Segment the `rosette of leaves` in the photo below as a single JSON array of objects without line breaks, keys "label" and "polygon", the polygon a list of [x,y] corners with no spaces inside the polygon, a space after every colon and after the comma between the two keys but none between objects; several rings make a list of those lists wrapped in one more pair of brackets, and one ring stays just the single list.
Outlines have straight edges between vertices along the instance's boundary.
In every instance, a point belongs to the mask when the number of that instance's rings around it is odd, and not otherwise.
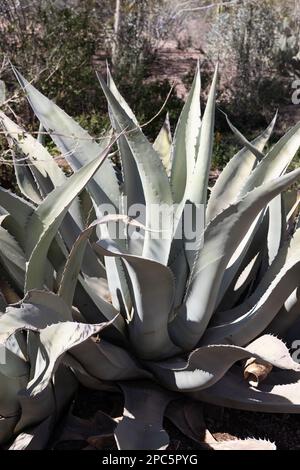
[{"label": "rosette of leaves", "polygon": [[[300,407],[300,366],[291,356],[285,341],[292,342],[299,332],[299,305],[300,233],[295,216],[298,204],[297,191],[284,192],[300,177],[300,170],[286,171],[300,143],[300,123],[296,125],[264,155],[263,150],[273,129],[276,117],[262,134],[250,142],[228,121],[243,147],[228,163],[210,192],[208,186],[213,140],[217,70],[214,75],[204,114],[200,113],[200,74],[198,66],[191,90],[181,114],[173,138],[166,123],[153,145],[147,140],[132,111],[119,92],[109,73],[107,83],[98,77],[108,103],[112,130],[98,143],[56,105],[40,93],[15,70],[16,75],[36,115],[75,173],[67,178],[42,144],[1,113],[1,121],[13,150],[16,178],[24,198],[0,188],[0,242],[1,295],[0,340],[7,353],[5,364],[1,365],[0,443],[17,448],[39,448],[45,446],[60,416],[74,394],[74,379],[89,387],[101,390],[118,390],[124,394],[124,414],[118,421],[107,417],[119,449],[165,449],[169,440],[162,419],[166,416],[190,437],[198,440],[201,426],[198,401],[248,410],[298,414]],[[191,250],[186,239],[175,236],[187,204],[194,210],[199,203],[205,207],[205,225]],[[176,206],[175,222],[161,238],[150,235],[161,230],[150,209],[153,204]],[[128,208],[137,203],[146,205],[146,218],[142,224],[131,219],[121,203],[125,195]],[[122,171],[117,175],[111,160],[112,132],[115,132]],[[112,238],[116,224],[128,232],[126,237]],[[257,447],[271,447],[268,443],[259,440]]]}]

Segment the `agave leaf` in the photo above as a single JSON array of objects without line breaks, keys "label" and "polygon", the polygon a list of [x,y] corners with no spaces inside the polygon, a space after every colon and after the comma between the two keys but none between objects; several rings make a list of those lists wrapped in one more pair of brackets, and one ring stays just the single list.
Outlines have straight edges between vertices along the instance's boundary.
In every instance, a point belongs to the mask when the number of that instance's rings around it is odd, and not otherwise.
[{"label": "agave leaf", "polygon": [[1,354],[3,351],[3,347],[5,350],[5,360],[0,362],[0,371],[2,375],[13,378],[16,377],[27,376],[29,371],[26,355],[22,352],[26,352],[26,343],[22,335],[17,334],[10,337],[6,342],[5,346],[1,346]]},{"label": "agave leaf", "polygon": [[[256,219],[241,243],[239,245],[227,266],[222,281],[217,302],[219,308],[221,300],[224,295],[230,296],[229,286],[240,271],[241,273],[241,267],[244,266],[247,259],[253,259],[255,249],[256,252],[258,246],[260,250],[260,256],[257,263],[254,266],[254,270],[259,268],[262,273],[266,271],[275,258],[284,240],[288,235],[283,205],[282,194],[280,194],[269,203],[267,207]],[[260,279],[259,273],[257,279]]]},{"label": "agave leaf", "polygon": [[16,377],[10,377],[1,373],[0,372],[1,387],[1,391],[0,395],[1,401],[0,410],[1,416],[5,418],[19,414],[20,410],[18,394],[26,385],[28,376],[27,377],[27,373],[22,376]]},{"label": "agave leaf", "polygon": [[104,392],[109,392],[114,393],[118,392],[117,386],[110,382],[105,382],[98,379],[87,373],[80,363],[73,357],[68,354],[64,355],[64,365],[69,367],[72,371],[77,381],[85,387],[91,389],[98,390]]},{"label": "agave leaf", "polygon": [[172,137],[169,116],[168,112],[162,127],[153,144],[153,147],[160,156],[168,176],[170,176],[171,167],[172,163],[171,159],[171,155]]},{"label": "agave leaf", "polygon": [[93,376],[87,372],[80,362],[75,359],[75,358],[68,353],[64,357],[64,365],[70,368],[74,374],[78,382],[87,388],[107,392],[116,393],[119,391],[116,383],[112,382],[103,381]]},{"label": "agave leaf", "polygon": [[26,330],[39,332],[39,336],[36,342],[38,348],[34,357],[39,358],[38,362],[35,367],[34,372],[27,386],[27,392],[30,396],[34,396],[46,389],[63,355],[69,350],[99,332],[109,324],[108,322],[94,325],[81,323],[65,320],[66,318],[70,318],[71,314],[68,308],[58,296],[45,292],[33,291],[25,297],[19,308],[9,307],[4,315],[0,318],[1,332],[0,339],[2,343],[14,333],[21,330]]},{"label": "agave leaf", "polygon": [[59,323],[50,325],[40,331],[39,338],[39,348],[44,357],[38,361],[39,363],[36,368],[34,376],[28,384],[27,388],[29,395],[37,395],[48,386],[53,375],[64,355],[68,350],[85,341],[109,325],[108,323],[97,324],[93,325],[89,324],[72,322],[61,322]]},{"label": "agave leaf", "polygon": [[214,134],[215,104],[216,89],[218,72],[218,65],[216,67],[208,98],[201,126],[201,133],[197,158],[195,167],[192,175],[187,184],[185,196],[185,199],[197,204],[202,204],[206,206],[207,196],[207,190],[212,153]]},{"label": "agave leaf", "polygon": [[10,215],[12,220],[7,219],[5,222],[5,226],[14,237],[23,249],[25,248],[26,238],[24,228],[26,225],[29,218],[32,214],[35,208],[35,206],[7,190],[3,189],[0,185],[0,204]]},{"label": "agave leaf", "polygon": [[130,293],[128,284],[125,273],[124,267],[121,261],[122,260],[105,257],[105,264],[106,268],[107,278],[109,289],[111,296],[111,300],[114,307],[116,309],[125,317],[130,318],[131,314],[132,306]]},{"label": "agave leaf", "polygon": [[[54,142],[58,146],[73,169],[77,170],[89,163],[102,153],[109,143],[110,137],[105,138],[101,145],[98,145],[75,121],[56,105],[36,89],[13,67],[13,70],[21,86],[26,93],[29,101],[36,115],[45,128],[49,133]],[[97,204],[113,203],[118,208],[119,198],[119,188],[114,170],[109,160],[106,160],[100,173],[94,175],[94,180],[95,184],[91,186],[91,190],[93,186],[97,195]]]},{"label": "agave leaf", "polygon": [[[299,146],[300,138],[300,128],[298,123],[281,139],[277,143],[269,152],[253,171],[240,193],[239,197],[245,195],[249,191],[267,181],[269,181],[285,172]],[[224,278],[223,286],[220,290],[219,301],[222,294],[226,289],[242,258],[240,255],[230,273],[227,269],[226,276],[226,283]],[[248,236],[250,241],[251,236],[253,236],[259,225],[259,217],[256,222],[254,222]],[[278,248],[278,240],[273,246]],[[269,248],[270,246],[270,236],[269,238]],[[247,249],[247,245],[245,245],[245,249]],[[274,256],[274,252],[270,257]]]},{"label": "agave leaf", "polygon": [[119,383],[125,397],[124,416],[115,431],[115,437],[117,444],[119,450],[165,450],[169,443],[169,436],[163,428],[163,420],[165,409],[169,402],[173,399],[173,395],[169,393],[150,382],[129,384],[131,383]]},{"label": "agave leaf", "polygon": [[16,438],[12,444],[10,445],[9,450],[41,450],[45,448],[49,439],[51,433],[53,429],[54,421],[54,417],[55,416],[51,415],[48,417],[39,424],[20,433]]},{"label": "agave leaf", "polygon": [[[208,223],[219,213],[228,206],[236,201],[241,190],[254,167],[255,167],[257,160],[254,154],[246,147],[244,147],[229,161],[221,173],[211,191],[207,207],[206,215],[207,223]],[[250,143],[261,152],[269,139],[273,131],[277,116],[277,113],[272,121],[263,133],[262,133]]]},{"label": "agave leaf", "polygon": [[175,132],[172,153],[171,184],[175,203],[180,203],[184,196],[186,190],[186,186],[193,172],[197,156],[197,144],[199,139],[201,124],[200,97],[201,85],[199,60],[198,62],[192,86],[186,102],[181,112]]},{"label": "agave leaf", "polygon": [[58,294],[60,295],[68,306],[70,308],[72,307],[75,290],[82,263],[89,237],[93,231],[94,225],[83,231],[80,235],[73,246],[69,256],[66,262],[60,285]]},{"label": "agave leaf", "polygon": [[[141,367],[134,357],[124,348],[114,345],[110,342],[103,340],[96,342],[89,340],[74,347],[66,356],[66,363],[68,363],[71,356],[71,365],[73,359],[80,364],[85,374],[102,381],[113,381],[128,380],[148,378],[152,378],[152,374]],[[75,374],[76,372],[76,362],[75,364]]]},{"label": "agave leaf", "polygon": [[21,291],[22,291],[24,287],[25,275],[25,269],[26,261],[24,253],[20,247],[17,242],[9,233],[9,232],[2,227],[0,227],[0,260],[3,264],[8,273]]},{"label": "agave leaf", "polygon": [[300,143],[300,121],[292,128],[277,142],[253,171],[242,190],[240,194],[243,195],[250,191],[254,188],[281,175],[288,167],[299,147]]},{"label": "agave leaf", "polygon": [[267,241],[267,258],[268,266],[270,266],[278,253],[286,232],[286,219],[284,210],[283,205],[282,195],[280,194],[270,202],[268,209],[269,223]]},{"label": "agave leaf", "polygon": [[[26,368],[28,366],[27,359],[27,340],[26,335],[25,335],[21,332],[10,337],[6,342],[5,347],[7,351],[6,351],[10,359],[11,354],[18,357],[19,358],[26,364]],[[12,364],[11,366],[12,361],[9,360],[10,364],[8,366],[8,362],[7,360],[7,365],[8,369],[12,370]],[[6,366],[2,367],[2,371],[5,375]]]},{"label": "agave leaf", "polygon": [[0,443],[2,446],[6,442],[10,440],[19,417],[19,414],[16,415],[7,417],[3,417],[3,415],[0,419]]},{"label": "agave leaf", "polygon": [[257,451],[262,450],[276,450],[276,445],[268,440],[260,439],[249,438],[245,439],[238,439],[234,440],[218,441],[212,440],[208,442],[209,446],[214,450],[232,450],[230,451],[239,450],[248,450],[246,451],[255,450]]},{"label": "agave leaf", "polygon": [[95,210],[93,204],[93,202],[87,190],[83,190],[79,197],[80,205],[80,211],[82,222],[82,226],[83,228],[89,226],[92,221],[95,220],[96,216]]},{"label": "agave leaf", "polygon": [[[145,205],[145,199],[141,176],[138,167],[138,163],[134,154],[135,150],[130,143],[126,135],[121,135],[118,142],[121,157],[124,176],[124,186],[123,190],[126,197],[127,207],[133,210],[134,204],[138,204]],[[121,262],[117,259],[106,259],[107,275],[109,285],[112,296],[113,306],[129,318],[132,306],[127,282]],[[111,95],[117,104],[118,110],[123,110],[123,118],[125,113],[125,125],[116,115],[108,98],[110,117],[114,128],[120,133],[127,124],[127,118],[136,129],[138,126],[135,116],[119,92],[114,82],[108,69],[107,73],[108,77],[108,85]],[[140,236],[136,236],[138,232],[134,232],[135,238],[128,233],[128,249],[135,254],[141,255],[144,248],[144,238]],[[159,245],[166,245],[166,250],[169,251],[169,242],[162,240],[151,240],[151,245],[158,244],[158,251],[160,251]],[[149,152],[150,143],[145,138],[139,129],[140,135]],[[101,86],[105,84],[98,75]],[[152,148],[150,149],[157,159],[158,158]],[[146,182],[148,185],[148,177]],[[148,207],[152,207],[149,203]],[[143,223],[147,222],[142,220]],[[155,195],[160,193],[154,193]],[[141,210],[139,206],[138,210]]]},{"label": "agave leaf", "polygon": [[[76,241],[67,260],[63,274],[60,289],[60,294],[68,304],[72,304],[76,286],[76,282],[81,266],[83,256],[86,256],[86,248],[93,229],[101,224],[106,224],[110,222],[117,222],[125,219],[128,224],[135,224],[129,221],[127,216],[117,215],[109,215],[93,222],[88,228],[83,231]],[[84,273],[82,278],[79,279],[86,292],[88,293],[100,310],[110,320],[115,317],[117,312],[113,306],[107,303],[104,297],[108,294],[104,290],[103,285],[100,281],[103,279],[89,276]],[[127,288],[127,281],[125,286],[120,284],[120,279],[117,275],[120,270],[119,265],[117,270],[107,262],[111,258],[106,258],[106,271],[108,275],[108,283],[111,288],[111,280],[112,276],[117,276],[117,280],[113,279],[114,281],[113,287],[118,291],[118,295],[125,292],[125,288]],[[114,325],[122,332],[124,332],[124,322],[120,316]],[[119,310],[123,313],[123,309]],[[113,297],[113,292],[110,293]]]},{"label": "agave leaf", "polygon": [[226,268],[222,282],[215,312],[213,319],[220,312],[230,309],[238,303],[238,299],[245,293],[247,289],[251,289],[251,284],[260,282],[263,273],[262,266],[266,252],[268,230],[269,224],[268,211],[266,210],[260,215],[259,222],[255,228],[253,223],[252,226],[253,232],[248,231],[245,238],[246,242],[238,247]]},{"label": "agave leaf", "polygon": [[241,380],[241,373],[240,368],[234,367],[231,371],[226,374],[220,381],[208,389],[203,390],[190,394],[193,398],[213,404],[243,410],[277,413],[300,413],[299,395],[300,385],[300,373],[285,371],[273,372],[269,379],[259,385],[259,388],[249,386],[246,381]]},{"label": "agave leaf", "polygon": [[203,340],[206,344],[218,342],[227,342],[242,345],[246,344],[263,331],[275,317],[284,303],[298,285],[298,277],[300,273],[300,230],[298,229],[295,234],[287,249],[288,242],[283,246],[275,260],[257,288],[252,295],[245,302],[234,309],[222,315],[226,323],[215,327],[209,328],[204,335]]},{"label": "agave leaf", "polygon": [[[118,313],[110,303],[105,300],[106,294],[106,290],[103,286],[102,281],[95,278],[84,277],[80,274],[77,281],[79,281],[76,287],[74,299],[74,304],[80,312],[84,312],[84,317],[80,317],[85,319],[83,320],[90,323],[101,323],[114,318]],[[124,336],[120,335],[116,328],[118,327],[118,320],[115,328],[112,326],[110,329],[104,330],[104,337],[111,341],[123,344]],[[102,298],[103,294],[105,298]]]},{"label": "agave leaf", "polygon": [[17,331],[25,329],[35,331],[46,328],[47,326],[64,321],[71,321],[72,317],[71,312],[60,297],[52,293],[44,291],[39,291],[35,290],[27,293],[22,301],[16,306],[9,306],[7,309],[5,314],[0,317],[1,332],[0,335],[0,343],[3,344],[7,341],[9,337]]},{"label": "agave leaf", "polygon": [[[127,203],[129,208],[132,204],[144,204],[145,202],[143,188],[138,168],[132,151],[125,136],[121,135],[118,141],[119,153],[120,153],[123,175],[123,190],[124,194],[127,198]],[[111,92],[119,104],[134,124],[138,127],[138,122],[133,112],[119,91],[111,75],[109,68],[107,66],[107,83]],[[121,127],[117,119],[114,118],[114,112],[109,108],[109,113],[112,125],[118,134],[121,132]]]},{"label": "agave leaf", "polygon": [[292,189],[283,194],[283,202],[286,216],[286,220],[287,224],[291,224],[295,221],[295,217],[298,211],[298,208],[300,200],[300,192],[296,189],[294,190]]},{"label": "agave leaf", "polygon": [[36,178],[43,196],[47,195],[53,188],[62,184],[66,181],[66,177],[63,172],[55,162],[45,147],[36,139],[10,119],[4,113],[0,112],[1,122],[7,133],[19,149],[27,158],[30,163],[37,171],[34,175]]},{"label": "agave leaf", "polygon": [[266,329],[266,333],[270,333],[284,337],[288,331],[296,322],[300,316],[299,311],[300,313],[299,305],[300,307],[299,294],[299,288],[296,288],[290,295],[286,300],[280,309],[275,317],[271,322]]},{"label": "agave leaf", "polygon": [[258,272],[261,266],[261,251],[255,254],[245,267],[237,274],[231,285],[228,289],[224,297],[218,306],[212,318],[213,325],[220,323],[224,323],[223,312],[229,310],[239,303],[241,298],[247,297],[247,292],[250,292],[251,287],[258,278]]},{"label": "agave leaf", "polygon": [[7,308],[7,303],[3,294],[0,288],[0,314],[5,312],[6,306]]},{"label": "agave leaf", "polygon": [[0,106],[2,106],[6,99],[6,89],[5,82],[2,80],[0,80]]},{"label": "agave leaf", "polygon": [[[100,282],[99,278],[91,278],[87,276],[79,276],[79,280],[85,291],[98,309],[98,313],[97,318],[100,317],[99,320],[106,320],[110,321],[116,318],[113,326],[124,336],[124,327],[125,327],[123,318],[120,315],[116,317],[119,313],[114,307],[113,305],[108,302],[102,297],[103,291]],[[89,318],[90,312],[85,312],[85,317],[89,322]],[[90,320],[96,320],[96,318],[92,319],[92,317]],[[79,288],[76,286],[76,290]],[[75,299],[76,297],[76,292],[75,293]]]},{"label": "agave leaf", "polygon": [[[21,270],[12,264],[12,260],[6,259],[6,268],[12,273],[17,282],[19,288],[23,291],[25,282],[23,273],[26,263],[24,264],[26,237],[24,227],[34,210],[34,206],[10,192],[3,190],[0,186],[0,195],[1,203],[10,211],[10,215],[6,217],[3,223],[4,227],[8,230],[6,234],[2,229],[2,238],[6,240],[6,244],[10,243],[10,252],[13,244],[17,253],[15,260],[18,258],[18,263]],[[53,288],[53,269],[48,260],[45,260],[45,268],[46,274],[45,279],[45,283],[49,288]],[[51,248],[51,254],[57,257],[57,244],[55,243]],[[18,250],[16,245],[19,244],[20,248]]]},{"label": "agave leaf", "polygon": [[37,139],[40,144],[44,146],[45,146],[45,134],[46,130],[41,122],[39,125],[39,127]]},{"label": "agave leaf", "polygon": [[42,199],[37,185],[35,180],[28,166],[25,162],[19,162],[22,156],[13,150],[13,157],[14,167],[17,183],[20,190],[25,197],[31,201],[36,204],[40,203]]},{"label": "agave leaf", "polygon": [[133,293],[134,313],[132,320],[128,325],[130,338],[135,349],[139,356],[145,359],[155,358],[157,359],[179,351],[174,345],[170,339],[168,332],[168,323],[174,300],[174,280],[171,271],[167,267],[152,260],[120,252],[116,246],[110,242],[105,240],[95,243],[95,248],[101,255],[121,257],[126,267],[131,283],[131,288]]},{"label": "agave leaf", "polygon": [[[72,305],[77,282],[81,267],[83,257],[85,253],[88,240],[92,233],[94,227],[102,223],[107,223],[107,218],[102,221],[94,221],[89,227],[83,231],[76,241],[66,262],[59,289],[59,294],[70,308]],[[104,299],[101,290],[100,279],[83,276],[82,282],[84,287],[106,318],[110,320],[116,317],[118,312]],[[125,325],[121,316],[118,316],[114,324],[119,331],[124,334]],[[110,216],[109,219],[112,220],[118,216]]]},{"label": "agave leaf", "polygon": [[221,284],[220,286],[216,303],[216,309],[219,309],[219,306],[224,296],[228,291],[229,287],[239,271],[243,262],[247,257],[247,253],[251,254],[251,245],[254,245],[255,236],[257,231],[260,227],[264,228],[264,221],[266,213],[267,208],[264,208],[257,216],[252,223],[250,227],[244,237],[238,245],[230,259],[226,267]]},{"label": "agave leaf", "polygon": [[0,205],[0,226],[2,225],[5,220],[8,216],[9,215],[7,211],[2,207]]},{"label": "agave leaf", "polygon": [[[254,154],[258,161],[261,161],[264,157],[265,156],[257,147],[247,140],[237,128],[232,124],[227,115],[227,114],[222,111],[226,118],[226,120],[230,128],[235,135],[241,143],[243,145]],[[274,119],[278,118],[277,117],[277,111],[275,117]]]},{"label": "agave leaf", "polygon": [[[18,126],[4,114],[0,113],[1,120],[6,130],[22,153],[27,156],[30,166],[26,171],[31,171],[39,189],[44,198],[55,188],[65,183],[67,179],[62,170],[58,167],[49,153],[39,142],[30,135],[24,133],[23,129]],[[62,223],[60,230],[65,242],[69,249],[73,244],[82,227],[83,227],[81,218],[79,202],[76,198],[71,205],[65,219]],[[84,269],[89,275],[102,274],[96,261],[89,247],[87,247],[84,264]],[[34,201],[40,203],[41,199]],[[28,198],[31,195],[27,194]]]},{"label": "agave leaf", "polygon": [[205,438],[205,442],[209,447],[209,449],[216,450],[276,450],[276,445],[268,440],[262,439],[247,438],[245,439],[236,439],[220,441],[216,440],[208,431],[206,431]]},{"label": "agave leaf", "polygon": [[179,239],[174,239],[172,244],[169,262],[168,263],[169,268],[171,269],[174,275],[175,283],[175,291],[174,308],[182,304],[186,287],[187,282],[189,273],[189,268],[186,253],[184,249],[183,240]]},{"label": "agave leaf", "polygon": [[46,259],[49,248],[63,219],[75,197],[79,194],[103,163],[109,150],[109,146],[101,155],[74,174],[68,179],[64,185],[58,187],[53,190],[34,212],[28,221],[27,226],[27,234],[30,229],[30,236],[28,236],[26,246],[26,252],[29,259],[26,272],[26,291],[35,288],[43,288],[44,282],[44,264],[40,261]]},{"label": "agave leaf", "polygon": [[[206,328],[215,308],[218,292],[224,271],[236,248],[242,240],[260,211],[274,198],[300,177],[300,169],[295,171],[270,182],[268,182],[252,191],[239,201],[223,211],[208,225],[204,233],[204,245],[200,250],[192,273],[185,300],[170,328],[171,337],[177,344],[186,349],[191,349],[198,343]],[[201,291],[201,300],[200,305],[197,297]]]},{"label": "agave leaf", "polygon": [[[153,207],[159,205],[172,206],[172,196],[169,181],[159,156],[153,148],[140,129],[135,125],[111,92],[100,76],[98,76],[103,91],[108,101],[113,118],[122,131],[126,131],[124,135],[136,162],[142,183],[146,202],[146,226],[151,230],[157,231],[161,229],[156,213],[153,215]],[[164,237],[156,237],[150,236],[150,232],[146,232],[143,252],[143,256],[160,262],[163,264],[167,264],[170,248],[172,227],[168,227],[168,231]],[[148,176],[151,175],[151,184]]]},{"label": "agave leaf", "polygon": [[[29,168],[38,187],[39,191],[43,198],[45,197],[56,187],[64,184],[67,178],[61,168],[56,163],[45,147],[41,143],[39,140],[33,137],[22,128],[8,118],[5,114],[0,112],[0,116],[1,122],[6,131],[17,147],[27,159],[30,164]],[[70,207],[70,213],[78,225],[82,228],[79,204],[76,199]]]},{"label": "agave leaf", "polygon": [[107,64],[107,83],[111,91],[128,116],[133,122],[135,124],[138,126],[138,122],[136,117],[134,113],[124,98],[119,91],[114,81],[109,68],[108,63]]},{"label": "agave leaf", "polygon": [[[21,391],[19,395],[21,408],[21,415],[19,420],[15,429],[15,433],[31,431],[33,438],[27,445],[32,448],[32,450],[44,447],[49,438],[54,426],[58,418],[70,404],[73,398],[77,388],[77,384],[73,373],[68,369],[61,365],[53,376],[52,383],[38,395],[32,395],[25,389]],[[33,429],[43,423],[49,416],[53,416],[53,420],[47,423],[49,425],[42,428],[49,433],[42,439],[37,433],[38,429]],[[31,356],[30,359],[33,369],[35,368],[39,358]]]},{"label": "agave leaf", "polygon": [[[206,206],[207,193],[207,189],[212,152],[213,142],[215,104],[215,100],[217,80],[218,66],[216,67],[208,99],[201,126],[198,152],[196,156],[196,162],[187,177],[184,196],[179,205],[176,213],[177,223],[182,215],[182,211],[187,202],[194,204],[201,204]],[[194,262],[195,250],[186,250],[186,256],[190,269],[192,268]],[[179,254],[182,263],[184,263],[183,252],[180,249]],[[202,238],[202,233],[198,234],[199,239],[196,243],[200,243],[200,239]],[[196,212],[196,207],[192,207],[193,211]]]},{"label": "agave leaf", "polygon": [[[265,214],[262,212],[253,223],[247,234],[238,246],[227,267],[220,288],[217,303],[218,305],[228,290],[230,284],[234,278],[240,267],[246,257],[247,252],[249,252],[251,248],[251,244],[255,237],[256,232],[259,231],[264,223]],[[278,234],[277,228],[273,229],[273,223],[275,219],[277,224],[277,216],[279,211],[281,220],[283,221],[283,217],[281,205],[281,196],[279,196],[269,203],[269,218],[268,220],[269,226],[268,230],[267,243],[270,261],[274,258],[280,246],[281,240],[285,229],[282,225],[282,227]],[[273,127],[271,122],[271,127],[269,130],[269,135]],[[248,148],[251,152],[251,145],[249,142]]]},{"label": "agave leaf", "polygon": [[[16,434],[21,432],[28,427],[35,426],[39,424],[50,415],[55,413],[56,411],[55,397],[51,386],[49,386],[38,395],[34,396],[30,396],[25,388],[19,392],[19,399],[21,410],[21,415],[16,427],[15,432]],[[30,355],[33,367],[38,359]]]},{"label": "agave leaf", "polygon": [[[26,171],[31,171],[41,193],[45,197],[55,188],[65,183],[67,179],[63,172],[53,160],[53,159],[46,149],[35,139],[31,135],[24,133],[23,129],[18,126],[3,113],[0,112],[0,116],[2,123],[9,134],[23,154],[28,156],[28,160],[31,166]],[[66,216],[60,227],[60,231],[65,242],[68,248],[72,246],[83,227],[79,202],[76,198],[72,203]],[[95,258],[89,246],[87,246],[83,264],[83,270],[91,276],[96,275],[103,276],[103,270],[101,271],[99,264]],[[34,201],[40,203],[41,199]]]},{"label": "agave leaf", "polygon": [[5,135],[11,148],[13,157],[14,168],[18,186],[23,195],[35,204],[39,204],[41,201],[41,195],[37,184],[27,164],[28,160],[23,159],[28,155],[20,152],[19,146],[15,144],[21,138],[23,141],[22,133],[24,136],[23,130],[14,124],[4,113],[0,111],[0,122],[5,131]]},{"label": "agave leaf", "polygon": [[[0,375],[1,379],[0,400],[0,416],[6,417],[16,415],[19,411],[19,405],[18,392],[27,385],[29,370],[28,363],[15,352],[10,350],[11,346],[11,341],[5,348],[5,363],[0,362]],[[1,346],[1,356],[3,352],[3,346]],[[5,315],[5,314],[0,317],[1,320]]]},{"label": "agave leaf", "polygon": [[269,335],[264,335],[249,345],[245,348],[228,345],[215,345],[205,346],[195,350],[190,354],[188,360],[177,358],[157,363],[154,362],[148,363],[148,366],[160,383],[170,390],[185,392],[190,392],[204,389],[210,387],[220,380],[233,365],[236,362],[254,357],[259,360],[267,362],[281,369],[300,371],[300,365],[294,361],[289,354],[287,347],[279,339]]},{"label": "agave leaf", "polygon": [[203,415],[203,407],[201,403],[188,399],[183,398],[181,399],[173,400],[169,405],[166,410],[165,414],[168,419],[185,435],[191,439],[199,443],[204,440],[205,435],[206,427]]}]

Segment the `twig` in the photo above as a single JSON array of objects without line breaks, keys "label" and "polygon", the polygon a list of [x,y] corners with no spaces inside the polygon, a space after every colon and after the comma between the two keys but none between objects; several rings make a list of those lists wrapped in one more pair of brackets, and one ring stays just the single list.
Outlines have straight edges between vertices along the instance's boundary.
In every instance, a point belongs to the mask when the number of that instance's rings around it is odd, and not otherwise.
[{"label": "twig", "polygon": [[175,18],[185,12],[191,12],[207,10],[214,8],[225,6],[233,6],[238,5],[239,0],[232,0],[230,1],[210,4],[197,7],[185,8],[180,9],[173,17],[174,18]]},{"label": "twig", "polygon": [[152,122],[161,114],[165,107],[173,91],[175,86],[175,82],[173,82],[170,89],[168,94],[162,106],[158,112],[148,121],[140,126],[142,128],[146,127],[148,125]]}]

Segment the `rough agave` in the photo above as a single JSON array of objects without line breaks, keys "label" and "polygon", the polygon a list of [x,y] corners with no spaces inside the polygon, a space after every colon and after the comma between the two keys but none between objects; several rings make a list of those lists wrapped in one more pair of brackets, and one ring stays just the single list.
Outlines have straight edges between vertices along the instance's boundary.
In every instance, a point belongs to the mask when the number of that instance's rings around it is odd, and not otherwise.
[{"label": "rough agave", "polygon": [[[116,136],[123,174],[117,178],[110,156],[112,131],[98,143],[56,105],[41,94],[15,70],[16,75],[36,115],[75,172],[68,179],[39,140],[33,138],[1,112],[1,121],[13,150],[16,178],[24,199],[0,187],[0,247],[1,293],[0,340],[6,350],[6,362],[0,365],[0,443],[11,448],[40,448],[45,446],[58,416],[71,403],[77,381],[97,389],[122,391],[125,399],[123,419],[117,421],[100,413],[98,417],[114,434],[119,449],[164,449],[169,441],[163,426],[164,414],[192,438],[198,439],[201,426],[201,401],[249,410],[287,413],[300,411],[300,367],[280,338],[291,342],[300,335],[299,318],[300,231],[295,217],[298,201],[296,191],[283,192],[300,177],[300,169],[285,173],[300,143],[300,122],[264,154],[263,149],[273,129],[276,117],[264,132],[251,143],[229,124],[244,146],[228,163],[211,191],[207,203],[208,181],[212,150],[217,76],[215,71],[203,118],[200,114],[200,74],[199,66],[172,140],[167,122],[153,146],[145,137],[133,113],[118,91],[109,73],[107,84],[98,77],[108,103],[112,126]],[[170,205],[177,203],[177,222],[187,204],[205,206],[205,228],[197,237],[197,248],[190,250],[184,238],[176,238],[174,226],[165,237],[150,236],[160,229],[149,208],[154,204]],[[125,195],[128,204],[146,204],[146,219],[138,232],[128,230],[132,223],[118,203]],[[127,229],[127,237],[113,240],[110,233],[117,224]],[[273,447],[266,442],[249,440],[249,446]],[[104,215],[104,205],[116,208],[117,215]],[[81,423],[81,432],[87,436],[90,432],[86,424]],[[78,420],[71,418],[71,428],[78,428]]]}]

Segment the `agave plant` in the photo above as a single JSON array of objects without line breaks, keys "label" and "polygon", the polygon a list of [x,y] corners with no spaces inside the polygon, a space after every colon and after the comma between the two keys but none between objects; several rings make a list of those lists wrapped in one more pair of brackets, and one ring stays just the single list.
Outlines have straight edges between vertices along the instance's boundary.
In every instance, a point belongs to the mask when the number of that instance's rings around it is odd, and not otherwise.
[{"label": "agave plant", "polygon": [[[228,121],[243,147],[228,163],[212,189],[208,188],[212,153],[217,75],[215,71],[204,114],[200,113],[200,74],[198,65],[191,89],[172,139],[167,121],[153,145],[147,140],[132,111],[119,92],[109,72],[107,83],[98,77],[107,100],[112,127],[99,141],[91,137],[70,117],[37,90],[14,68],[15,73],[39,121],[73,169],[73,175],[67,178],[40,141],[27,133],[2,112],[0,118],[13,152],[16,177],[22,197],[0,188],[0,249],[1,291],[0,342],[5,347],[6,359],[1,366],[0,425],[0,443],[11,448],[40,448],[45,446],[63,410],[67,410],[75,391],[75,379],[86,386],[105,391],[117,390],[125,395],[123,419],[115,420],[100,413],[120,449],[165,449],[170,441],[162,423],[165,415],[191,438],[198,439],[203,425],[200,402],[264,412],[295,413],[300,412],[300,366],[290,355],[288,347],[282,340],[292,342],[300,335],[299,318],[300,229],[297,224],[297,190],[285,192],[300,177],[300,169],[286,172],[300,142],[300,122],[295,126],[264,155],[263,150],[272,132],[276,117],[262,134],[250,142]],[[191,249],[186,238],[176,236],[188,205],[194,213],[199,206],[205,209],[204,227],[195,236],[195,243]],[[151,208],[154,204],[173,207],[177,207],[174,221],[163,235]],[[135,221],[127,209],[137,204],[146,206],[145,220]],[[111,153],[118,145],[121,173],[112,164]],[[260,440],[255,446],[267,447],[272,445]],[[86,424],[80,423],[83,434],[89,434]]]}]

